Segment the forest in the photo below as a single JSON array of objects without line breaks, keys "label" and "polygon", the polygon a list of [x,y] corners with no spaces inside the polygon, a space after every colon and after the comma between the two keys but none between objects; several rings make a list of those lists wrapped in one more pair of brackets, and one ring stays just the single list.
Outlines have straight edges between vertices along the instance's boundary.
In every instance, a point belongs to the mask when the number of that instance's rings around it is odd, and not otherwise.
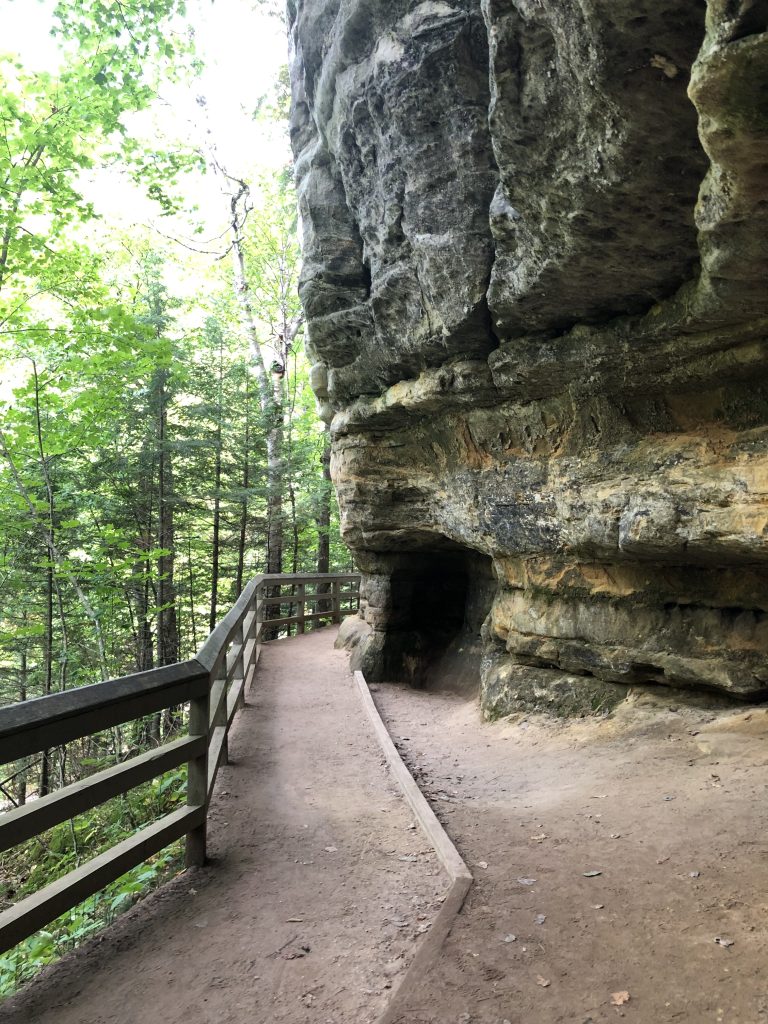
[{"label": "forest", "polygon": [[[41,5],[37,18],[49,18],[55,60],[31,70],[21,53],[0,53],[0,522],[0,705],[21,701],[189,658],[254,574],[349,569],[351,559],[338,538],[338,516],[330,482],[328,439],[310,391],[297,286],[300,264],[296,205],[287,146],[287,74],[282,68],[248,116],[255,132],[272,139],[272,159],[261,165],[246,154],[236,167],[225,158],[204,90],[206,59],[195,32],[196,7],[177,0],[65,0]],[[20,847],[0,860],[0,905],[12,902],[67,870],[173,805],[184,787],[178,770]],[[20,806],[184,729],[184,707],[7,766],[0,781],[0,807]],[[0,994],[106,922],[180,864],[173,847],[0,960]],[[173,135],[178,115],[167,95],[191,96],[196,123]],[[247,5],[263,30],[283,31],[273,11]],[[12,3],[1,17],[21,17],[21,3]]]}]

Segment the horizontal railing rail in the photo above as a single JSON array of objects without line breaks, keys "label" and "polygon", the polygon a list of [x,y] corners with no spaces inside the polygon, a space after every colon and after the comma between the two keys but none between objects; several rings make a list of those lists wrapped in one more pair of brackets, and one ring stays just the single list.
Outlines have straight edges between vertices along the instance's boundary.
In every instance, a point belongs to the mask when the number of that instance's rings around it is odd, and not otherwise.
[{"label": "horizontal railing rail", "polygon": [[0,913],[0,954],[175,841],[186,836],[186,866],[202,866],[206,857],[206,824],[209,803],[220,765],[228,762],[228,734],[238,709],[242,707],[255,675],[263,637],[271,639],[295,626],[297,634],[326,621],[340,622],[343,615],[359,608],[359,574],[325,574],[259,575],[252,580],[191,660],[0,708],[0,765],[179,705],[189,704],[188,735],[171,741],[0,815],[0,852],[6,851],[69,819],[180,766],[187,764],[186,805],[163,817],[35,893]]}]

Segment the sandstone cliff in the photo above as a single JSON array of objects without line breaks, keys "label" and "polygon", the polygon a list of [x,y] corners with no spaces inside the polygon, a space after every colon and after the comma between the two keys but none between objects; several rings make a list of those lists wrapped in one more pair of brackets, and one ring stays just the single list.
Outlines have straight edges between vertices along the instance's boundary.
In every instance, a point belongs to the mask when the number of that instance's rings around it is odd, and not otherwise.
[{"label": "sandstone cliff", "polygon": [[288,0],[293,44],[293,138],[304,234],[303,301],[307,312],[314,388],[333,433],[333,472],[346,536],[365,575],[364,634],[357,655],[369,678],[423,678],[459,664],[481,677],[484,707],[496,713],[570,688],[602,700],[607,684],[650,683],[721,690],[745,699],[768,696],[768,0],[424,0]]}]

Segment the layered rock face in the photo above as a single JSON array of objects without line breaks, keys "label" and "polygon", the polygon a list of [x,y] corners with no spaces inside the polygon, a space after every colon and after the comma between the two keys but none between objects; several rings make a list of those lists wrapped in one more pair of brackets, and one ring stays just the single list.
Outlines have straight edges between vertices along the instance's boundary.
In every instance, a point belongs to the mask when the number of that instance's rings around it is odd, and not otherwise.
[{"label": "layered rock face", "polygon": [[754,700],[768,692],[768,0],[577,0],[290,0],[293,45],[293,141],[304,233],[303,295],[316,393],[333,434],[333,464],[345,536],[365,577],[357,659],[370,679],[475,676],[487,712],[502,712],[569,687],[601,696],[607,684],[658,683],[679,688],[707,688]]}]

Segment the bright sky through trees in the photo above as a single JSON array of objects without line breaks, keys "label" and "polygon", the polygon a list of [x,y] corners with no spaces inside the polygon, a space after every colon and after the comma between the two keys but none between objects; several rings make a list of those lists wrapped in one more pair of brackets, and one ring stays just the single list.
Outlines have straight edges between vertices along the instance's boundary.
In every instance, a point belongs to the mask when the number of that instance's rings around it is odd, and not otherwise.
[{"label": "bright sky through trees", "polygon": [[[271,119],[254,119],[254,112],[263,96],[273,93],[278,75],[287,58],[287,43],[282,23],[249,0],[188,0],[186,17],[178,30],[193,33],[196,54],[202,63],[202,73],[190,83],[163,83],[159,98],[145,111],[124,116],[132,134],[148,142],[163,138],[168,149],[177,146],[197,150],[213,139],[220,162],[239,175],[284,167],[290,159],[286,132]],[[113,165],[97,167],[81,176],[79,186],[102,217],[84,229],[96,243],[106,223],[114,230],[143,225],[164,238],[204,250],[227,249],[227,205],[210,173],[187,172],[184,181],[184,209],[176,216],[164,216],[162,210],[130,176],[126,169]],[[0,0],[0,54],[15,54],[26,72],[56,73],[63,63],[59,40],[52,38],[54,0]],[[7,399],[18,382],[18,368],[6,353],[5,363],[0,355],[0,402]],[[172,282],[182,295],[196,286],[193,278],[182,276]],[[199,99],[205,99],[205,112]]]},{"label": "bright sky through trees", "polygon": [[[236,169],[283,166],[289,159],[287,141],[274,124],[254,121],[253,114],[261,97],[273,90],[280,69],[288,57],[284,27],[278,19],[256,8],[252,0],[188,0],[186,22],[193,30],[196,51],[204,66],[201,76],[190,85],[164,85],[160,100],[148,111],[136,116],[146,137],[158,132],[169,138],[193,144],[199,142],[199,127],[202,120],[198,97],[206,97],[208,126],[214,131],[219,156],[225,165]],[[26,70],[56,71],[61,59],[57,43],[51,36],[53,0],[0,0],[0,52],[18,54]],[[125,176],[118,183],[115,172],[101,173],[88,184],[88,195],[113,223],[158,222],[158,211]],[[185,182],[185,191],[198,206],[207,234],[221,229],[222,209],[210,181],[195,188],[192,176]]]}]

